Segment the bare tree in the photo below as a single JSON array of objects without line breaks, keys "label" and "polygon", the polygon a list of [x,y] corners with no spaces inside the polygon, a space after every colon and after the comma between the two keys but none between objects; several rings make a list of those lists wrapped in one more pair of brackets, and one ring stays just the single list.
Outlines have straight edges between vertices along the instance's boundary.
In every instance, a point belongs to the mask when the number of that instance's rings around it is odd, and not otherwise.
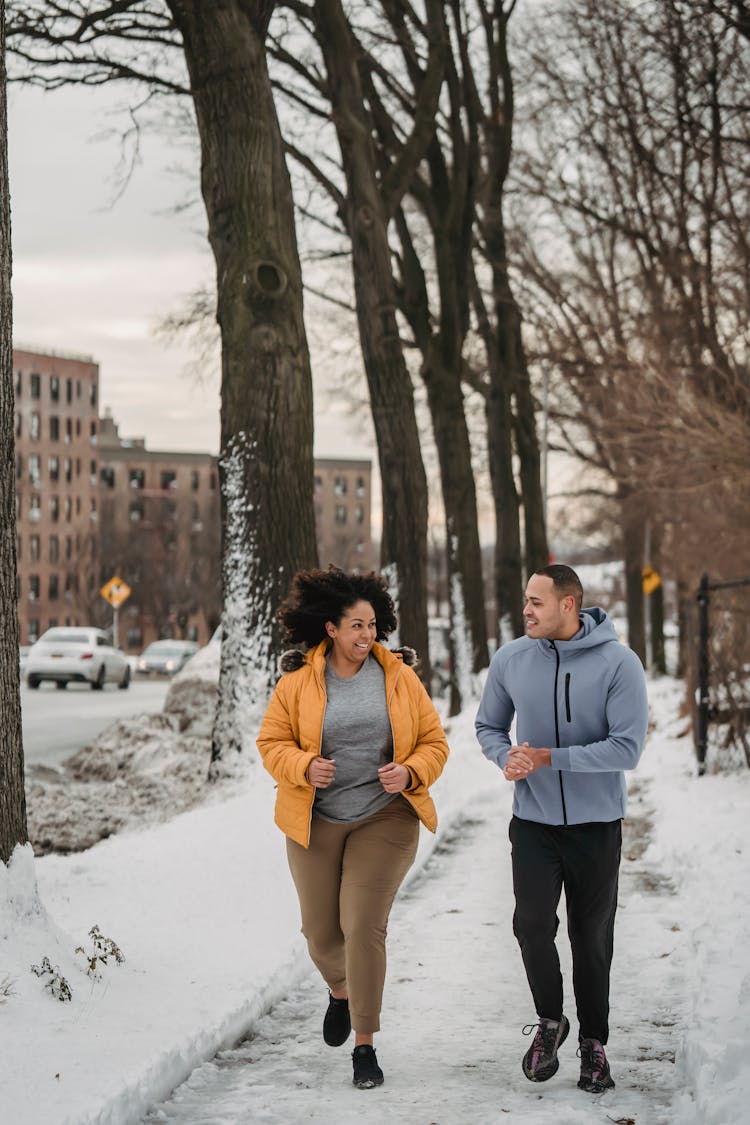
[{"label": "bare tree", "polygon": [[14,395],[12,351],[11,242],[7,139],[7,98],[5,48],[5,3],[0,0],[0,450],[0,498],[3,534],[0,540],[0,711],[3,717],[0,739],[0,862],[7,863],[16,845],[27,842],[27,833],[19,678],[19,643],[16,598],[15,474],[14,428]]},{"label": "bare tree", "polygon": [[[750,420],[747,358],[750,281],[746,161],[750,138],[746,110],[747,43],[718,17],[678,0],[632,5],[621,0],[566,0],[546,25],[556,47],[542,37],[528,58],[528,71],[537,77],[537,95],[528,109],[525,156],[520,161],[523,207],[515,214],[522,232],[515,247],[525,286],[524,299],[534,324],[538,355],[554,365],[574,392],[579,409],[559,414],[559,426],[573,448],[610,473],[622,513],[622,536],[628,574],[631,645],[645,656],[641,570],[649,522],[665,568],[687,597],[696,587],[702,568],[748,567],[745,521],[733,518],[738,487],[744,495],[748,480],[729,452],[719,456],[719,447],[730,434],[736,449],[747,449]],[[731,528],[732,551],[726,555],[716,547]]]},{"label": "bare tree", "polygon": [[316,560],[313,500],[312,385],[302,311],[302,289],[290,184],[265,56],[267,29],[275,4],[269,0],[218,0],[210,5],[193,0],[137,0],[95,4],[72,0],[64,4],[15,5],[14,48],[22,65],[22,76],[51,88],[64,82],[138,81],[150,92],[192,99],[200,140],[202,189],[216,269],[217,315],[221,336],[221,452],[224,624],[219,698],[212,750],[213,761],[252,744],[254,719],[275,678],[275,652],[279,644],[272,611],[286,593],[292,573]]}]

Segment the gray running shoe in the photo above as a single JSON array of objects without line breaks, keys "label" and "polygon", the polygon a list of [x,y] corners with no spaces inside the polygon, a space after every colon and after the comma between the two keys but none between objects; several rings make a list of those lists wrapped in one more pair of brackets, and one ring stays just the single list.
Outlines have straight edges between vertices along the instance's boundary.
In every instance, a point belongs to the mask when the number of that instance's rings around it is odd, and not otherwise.
[{"label": "gray running shoe", "polygon": [[608,1062],[603,1044],[599,1040],[590,1038],[582,1038],[579,1042],[579,1052],[581,1060],[581,1067],[578,1087],[590,1093],[598,1094],[615,1087],[615,1083],[611,1076]]},{"label": "gray running shoe", "polygon": [[569,1032],[569,1020],[563,1015],[559,1021],[541,1018],[538,1024],[526,1025],[523,1029],[524,1035],[529,1035],[536,1028],[536,1033],[531,1046],[524,1057],[522,1063],[523,1072],[530,1081],[541,1082],[548,1080],[557,1072],[559,1065],[557,1050],[567,1037]]}]

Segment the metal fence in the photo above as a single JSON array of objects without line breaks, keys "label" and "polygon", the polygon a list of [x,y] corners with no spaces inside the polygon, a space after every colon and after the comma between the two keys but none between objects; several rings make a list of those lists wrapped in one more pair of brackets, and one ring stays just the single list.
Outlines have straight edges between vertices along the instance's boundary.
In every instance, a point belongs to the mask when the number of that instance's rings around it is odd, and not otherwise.
[{"label": "metal fence", "polygon": [[[711,646],[712,636],[710,611],[712,593],[750,587],[750,577],[723,582],[711,582],[708,573],[703,573],[696,597],[698,608],[697,678],[697,713],[695,727],[695,744],[699,774],[705,773],[709,734],[709,724],[713,721],[725,720],[733,708],[747,711],[748,705],[747,701],[738,704],[729,697],[721,704],[718,700],[719,695],[715,676],[712,684],[712,671]],[[743,655],[737,652],[738,680],[744,695],[747,670],[743,665]],[[750,767],[750,755],[746,738],[744,717],[741,713],[739,731],[744,744],[746,762]],[[747,634],[748,622],[746,617],[742,622],[737,623],[742,633]]]}]

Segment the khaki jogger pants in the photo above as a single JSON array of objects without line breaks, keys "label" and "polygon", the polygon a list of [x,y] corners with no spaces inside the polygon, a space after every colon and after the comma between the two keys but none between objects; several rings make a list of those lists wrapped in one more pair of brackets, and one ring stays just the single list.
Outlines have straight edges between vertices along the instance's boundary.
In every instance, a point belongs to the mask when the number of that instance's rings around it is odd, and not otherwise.
[{"label": "khaki jogger pants", "polygon": [[370,817],[351,823],[336,823],[313,818],[309,849],[287,838],[288,861],[300,903],[303,931],[312,960],[332,991],[347,988],[353,1029],[366,1035],[378,1031],[386,964],[385,943],[389,913],[397,891],[416,856],[420,822],[408,802],[400,796]]}]

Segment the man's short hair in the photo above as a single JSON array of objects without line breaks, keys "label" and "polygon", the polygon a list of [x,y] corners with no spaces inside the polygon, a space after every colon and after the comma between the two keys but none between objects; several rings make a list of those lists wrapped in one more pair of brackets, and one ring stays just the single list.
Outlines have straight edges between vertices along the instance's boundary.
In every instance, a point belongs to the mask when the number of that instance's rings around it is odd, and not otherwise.
[{"label": "man's short hair", "polygon": [[538,575],[550,577],[560,598],[567,596],[573,596],[575,601],[576,609],[580,611],[583,599],[583,589],[581,581],[575,571],[570,567],[564,564],[550,564],[536,571]]}]

